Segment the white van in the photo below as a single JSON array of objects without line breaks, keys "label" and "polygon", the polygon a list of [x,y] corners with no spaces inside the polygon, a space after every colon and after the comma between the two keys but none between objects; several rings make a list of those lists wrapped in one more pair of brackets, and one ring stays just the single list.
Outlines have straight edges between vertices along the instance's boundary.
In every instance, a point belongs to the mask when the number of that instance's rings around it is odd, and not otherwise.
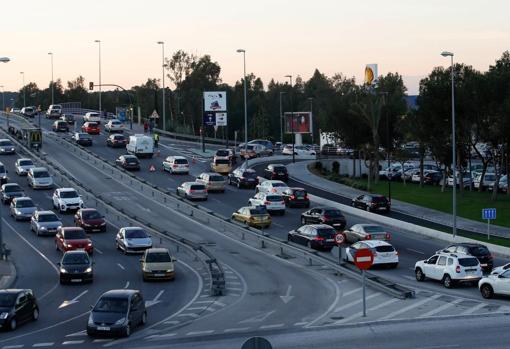
[{"label": "white van", "polygon": [[62,113],[62,106],[60,105],[50,105],[46,113],[46,117],[49,118],[60,118]]},{"label": "white van", "polygon": [[139,157],[152,157],[154,152],[154,142],[152,137],[141,134],[130,135],[128,144],[126,146],[127,152],[135,155]]},{"label": "white van", "polygon": [[100,117],[100,113],[96,112],[87,112],[84,116],[83,118],[84,122],[95,122],[100,123],[101,119]]}]

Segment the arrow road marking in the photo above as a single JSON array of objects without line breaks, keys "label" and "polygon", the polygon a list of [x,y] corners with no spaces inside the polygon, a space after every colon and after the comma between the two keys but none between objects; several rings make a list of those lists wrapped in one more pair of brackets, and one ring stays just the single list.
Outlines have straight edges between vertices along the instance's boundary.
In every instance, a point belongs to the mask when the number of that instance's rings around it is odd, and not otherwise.
[{"label": "arrow road marking", "polygon": [[71,300],[69,301],[65,301],[57,308],[59,309],[63,308],[78,302],[78,299],[84,295],[89,291],[87,290],[85,290],[77,296]]},{"label": "arrow road marking", "polygon": [[290,296],[291,291],[292,289],[292,285],[288,285],[287,291],[285,295],[280,297],[285,304],[286,304],[291,301],[294,297],[295,296]]},{"label": "arrow road marking", "polygon": [[146,308],[150,307],[156,304],[162,302],[158,300],[164,292],[164,290],[161,290],[154,298],[153,300],[147,301],[145,303]]}]

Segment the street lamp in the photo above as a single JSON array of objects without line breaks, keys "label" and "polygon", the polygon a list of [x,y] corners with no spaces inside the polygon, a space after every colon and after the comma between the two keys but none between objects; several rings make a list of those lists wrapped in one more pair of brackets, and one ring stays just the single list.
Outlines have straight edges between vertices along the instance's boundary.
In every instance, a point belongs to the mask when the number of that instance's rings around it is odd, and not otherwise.
[{"label": "street lamp", "polygon": [[2,85],[0,85],[0,88],[2,88],[2,112],[6,111],[5,110],[5,95],[4,86]]},{"label": "street lamp", "polygon": [[[246,68],[246,61],[245,57],[246,51],[243,49],[239,49],[238,48],[237,53],[241,53],[243,54],[243,58],[244,86],[244,122],[245,126],[244,139],[245,145],[244,143],[245,149],[245,158],[247,154],[248,135],[247,116],[247,89]],[[246,160],[248,160],[247,157]]]},{"label": "street lamp", "polygon": [[284,92],[280,91],[280,101],[279,99],[280,105],[280,128],[281,134],[280,141],[282,144],[282,148],[283,146],[283,119],[282,102],[282,95],[286,93],[287,92]]},{"label": "street lamp", "polygon": [[455,120],[455,107],[454,84],[454,67],[453,58],[454,54],[448,51],[444,51],[440,54],[444,57],[451,57],[451,99],[452,107],[451,105],[452,113],[452,145],[453,181],[453,191],[452,195],[453,227],[453,238],[457,237],[456,236],[457,225],[456,222],[457,217],[456,192],[457,179],[456,172],[456,153]]},{"label": "street lamp", "polygon": [[295,143],[294,124],[293,104],[292,99],[292,75],[286,75],[285,77],[289,78],[290,80],[290,85],[291,91],[289,95],[291,111],[291,123],[292,141],[292,160],[294,164],[295,162]]},{"label": "street lamp", "polygon": [[47,54],[51,56],[51,103],[53,106],[54,102],[54,82],[53,65],[53,54],[54,53],[50,52]]},{"label": "street lamp", "polygon": [[26,95],[25,80],[25,76],[24,72],[20,72],[20,73],[22,76],[23,92],[23,107],[26,107]]},{"label": "street lamp", "polygon": [[313,97],[309,97],[308,100],[310,103],[310,111],[311,115],[310,120],[311,132],[311,136],[312,146],[314,143],[314,134],[313,119],[314,121],[313,112]]},{"label": "street lamp", "polygon": [[102,111],[101,96],[101,40],[96,40],[93,42],[98,43],[98,47],[99,65],[99,109],[100,115],[102,115]]},{"label": "street lamp", "polygon": [[166,120],[165,101],[165,65],[166,67],[164,60],[165,60],[164,49],[164,42],[162,41],[158,41],[157,44],[162,45],[162,108],[163,126],[163,130],[167,131],[166,130]]},{"label": "street lamp", "polygon": [[0,57],[0,62],[5,63],[9,62],[11,60],[7,57]]}]

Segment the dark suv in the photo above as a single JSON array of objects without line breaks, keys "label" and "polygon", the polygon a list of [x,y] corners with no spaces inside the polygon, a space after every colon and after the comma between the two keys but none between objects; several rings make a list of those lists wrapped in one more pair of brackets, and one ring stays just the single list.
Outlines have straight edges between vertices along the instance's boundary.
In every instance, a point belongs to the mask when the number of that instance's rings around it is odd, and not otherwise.
[{"label": "dark suv", "polygon": [[379,212],[383,211],[387,213],[390,211],[390,203],[385,196],[369,194],[364,194],[366,195],[361,195],[353,199],[352,200],[352,206],[358,208],[363,209],[369,212]]},{"label": "dark suv", "polygon": [[258,179],[257,175],[255,171],[251,169],[242,169],[238,168],[232,172],[228,176],[228,183],[231,185],[237,185],[238,188],[245,187],[250,188],[254,188],[258,183]]},{"label": "dark suv", "polygon": [[493,267],[493,256],[485,245],[474,243],[457,243],[449,246],[442,250],[435,252],[438,253],[444,252],[451,253],[460,253],[472,256],[477,258],[483,271],[491,271]]},{"label": "dark suv", "polygon": [[297,243],[308,246],[310,248],[317,249],[330,250],[336,245],[335,238],[338,232],[329,225],[321,224],[316,224],[312,225],[304,225],[297,229],[293,230],[288,233],[288,241]]},{"label": "dark suv", "polygon": [[2,289],[0,292],[0,327],[15,330],[20,323],[32,320],[37,320],[39,316],[39,310],[36,299],[31,289]]},{"label": "dark suv", "polygon": [[305,189],[296,187],[291,188],[287,189],[283,192],[283,197],[285,202],[288,207],[301,207],[310,208],[310,201],[308,197],[307,191]]},{"label": "dark suv", "polygon": [[343,230],[346,225],[346,220],[344,216],[340,210],[336,208],[332,207],[315,207],[301,214],[301,224],[303,225],[313,223],[317,223],[326,224],[333,227],[337,230]]},{"label": "dark suv", "polygon": [[277,180],[288,181],[288,172],[286,167],[282,164],[269,164],[264,170],[264,176],[266,179],[273,180]]}]

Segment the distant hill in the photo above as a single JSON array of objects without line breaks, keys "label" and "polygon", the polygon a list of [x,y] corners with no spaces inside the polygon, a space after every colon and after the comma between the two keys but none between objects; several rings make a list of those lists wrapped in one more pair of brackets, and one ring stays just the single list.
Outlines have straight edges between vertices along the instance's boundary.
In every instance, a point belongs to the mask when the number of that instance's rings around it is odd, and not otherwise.
[{"label": "distant hill", "polygon": [[416,109],[417,107],[416,101],[418,96],[417,95],[414,95],[410,96],[406,96],[406,100],[408,107],[408,109]]}]

